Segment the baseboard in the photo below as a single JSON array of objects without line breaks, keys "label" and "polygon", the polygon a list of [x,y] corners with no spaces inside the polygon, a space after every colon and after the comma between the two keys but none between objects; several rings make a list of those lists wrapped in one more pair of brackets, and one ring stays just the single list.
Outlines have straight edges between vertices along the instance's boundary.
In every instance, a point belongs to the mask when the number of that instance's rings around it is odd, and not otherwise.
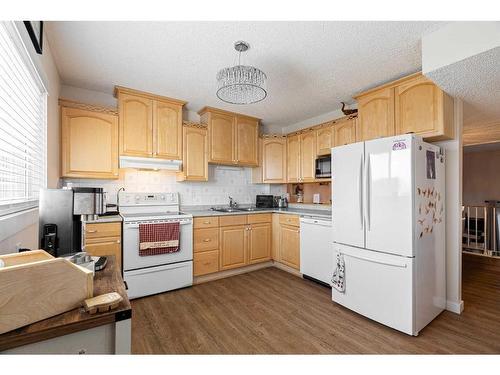
[{"label": "baseboard", "polygon": [[463,312],[464,308],[464,302],[462,299],[460,302],[450,301],[446,301],[446,310],[457,314],[461,314]]},{"label": "baseboard", "polygon": [[273,261],[273,266],[280,269],[290,273],[298,277],[302,277],[302,274],[297,270],[284,264],[279,262]]},{"label": "baseboard", "polygon": [[199,284],[220,279],[229,277],[258,270],[261,269],[270,267],[274,266],[272,261],[268,261],[266,262],[260,263],[239,268],[217,272],[215,273],[199,276],[195,276],[193,279],[193,285]]}]

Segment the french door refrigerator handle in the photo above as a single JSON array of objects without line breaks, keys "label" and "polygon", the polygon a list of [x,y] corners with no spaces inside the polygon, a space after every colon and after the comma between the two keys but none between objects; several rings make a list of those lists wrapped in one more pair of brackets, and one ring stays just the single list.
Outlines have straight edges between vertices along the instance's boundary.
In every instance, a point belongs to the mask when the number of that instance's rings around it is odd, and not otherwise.
[{"label": "french door refrigerator handle", "polygon": [[362,153],[360,160],[360,167],[358,181],[359,198],[360,212],[360,229],[363,230],[364,218],[363,219],[364,214],[363,205],[363,161],[364,157]]},{"label": "french door refrigerator handle", "polygon": [[365,203],[365,216],[366,228],[369,232],[371,227],[370,222],[370,209],[371,179],[371,171],[370,158],[370,154],[366,153],[365,172],[365,176],[366,180],[365,191],[366,196]]},{"label": "french door refrigerator handle", "polygon": [[407,264],[403,263],[404,264],[398,263],[394,263],[385,261],[377,260],[360,256],[343,253],[340,254],[346,256],[353,258],[379,264],[396,267],[401,268],[407,268]]}]

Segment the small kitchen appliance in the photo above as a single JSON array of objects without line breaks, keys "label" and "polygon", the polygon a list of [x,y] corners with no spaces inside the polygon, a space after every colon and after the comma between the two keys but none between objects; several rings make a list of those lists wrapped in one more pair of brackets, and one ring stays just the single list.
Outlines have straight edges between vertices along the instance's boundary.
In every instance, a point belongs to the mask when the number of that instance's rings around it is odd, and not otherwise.
[{"label": "small kitchen appliance", "polygon": [[331,158],[330,154],[325,156],[321,156],[316,159],[315,166],[315,178],[319,179],[324,178],[331,178]]},{"label": "small kitchen appliance", "polygon": [[257,195],[256,198],[256,208],[273,208],[274,206],[274,196],[272,195]]},{"label": "small kitchen appliance", "polygon": [[288,201],[286,197],[279,197],[278,200],[278,208],[287,208],[288,206]]},{"label": "small kitchen appliance", "polygon": [[72,188],[70,189],[41,189],[39,200],[39,235],[41,248],[46,249],[52,254],[56,256],[62,256],[82,251],[82,221],[88,218],[94,218],[103,213],[105,204],[104,193],[102,188]]}]

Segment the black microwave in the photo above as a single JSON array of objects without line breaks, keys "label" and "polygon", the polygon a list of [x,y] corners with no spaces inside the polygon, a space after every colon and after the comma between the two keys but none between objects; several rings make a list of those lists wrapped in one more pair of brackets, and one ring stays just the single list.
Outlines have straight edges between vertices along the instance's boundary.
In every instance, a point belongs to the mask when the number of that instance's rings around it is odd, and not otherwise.
[{"label": "black microwave", "polygon": [[331,155],[327,155],[325,156],[321,156],[316,159],[315,170],[315,178],[331,178]]}]

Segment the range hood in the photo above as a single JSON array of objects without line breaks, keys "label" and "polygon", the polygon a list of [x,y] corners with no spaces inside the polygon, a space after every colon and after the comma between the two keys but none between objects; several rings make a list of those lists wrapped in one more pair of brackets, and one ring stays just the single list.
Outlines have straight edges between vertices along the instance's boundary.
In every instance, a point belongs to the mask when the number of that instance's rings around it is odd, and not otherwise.
[{"label": "range hood", "polygon": [[120,156],[119,160],[120,168],[134,168],[139,169],[160,170],[166,170],[181,171],[182,164],[182,160],[174,160],[154,158],[142,157],[124,156]]}]

